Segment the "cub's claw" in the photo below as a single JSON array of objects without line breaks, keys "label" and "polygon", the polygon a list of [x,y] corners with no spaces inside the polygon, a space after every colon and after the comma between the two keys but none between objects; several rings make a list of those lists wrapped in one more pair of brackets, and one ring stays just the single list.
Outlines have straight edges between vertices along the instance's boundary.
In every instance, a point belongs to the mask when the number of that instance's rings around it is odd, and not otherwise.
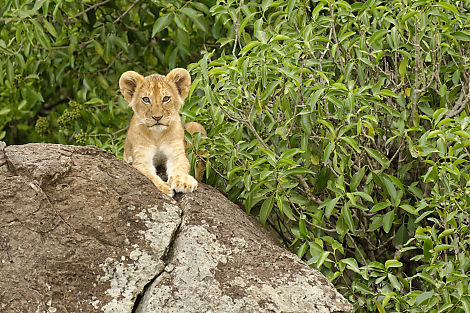
[{"label": "cub's claw", "polygon": [[171,188],[176,192],[180,192],[187,193],[192,192],[197,189],[198,184],[196,180],[191,176],[187,174],[177,174],[169,177],[168,182]]},{"label": "cub's claw", "polygon": [[173,190],[167,182],[160,183],[162,184],[157,185],[158,189],[167,195],[171,197],[175,196],[174,195],[174,191]]}]

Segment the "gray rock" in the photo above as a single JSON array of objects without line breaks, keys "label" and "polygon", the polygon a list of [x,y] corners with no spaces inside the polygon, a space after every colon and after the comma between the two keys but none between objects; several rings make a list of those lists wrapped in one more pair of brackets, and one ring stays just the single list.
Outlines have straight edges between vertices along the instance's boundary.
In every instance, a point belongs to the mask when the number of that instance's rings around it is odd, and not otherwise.
[{"label": "gray rock", "polygon": [[177,196],[175,201],[159,192],[148,179],[123,161],[96,147],[82,147],[45,144],[29,144],[21,146],[6,146],[0,141],[0,312],[130,312],[352,312],[352,307],[319,272],[305,265],[294,255],[285,250],[254,220],[246,216],[240,209],[212,187],[200,184],[198,192]]}]

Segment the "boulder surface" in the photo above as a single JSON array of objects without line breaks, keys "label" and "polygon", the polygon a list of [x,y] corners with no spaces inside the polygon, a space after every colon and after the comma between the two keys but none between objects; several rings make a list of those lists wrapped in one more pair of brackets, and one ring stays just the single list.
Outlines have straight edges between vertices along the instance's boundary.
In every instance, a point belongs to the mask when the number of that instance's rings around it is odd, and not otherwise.
[{"label": "boulder surface", "polygon": [[282,248],[258,222],[248,216],[219,192],[211,187],[201,184],[196,192],[177,196],[172,199],[163,194],[145,177],[125,162],[98,148],[47,144],[30,144],[19,146],[7,146],[0,141],[0,312],[108,312],[125,313],[186,312],[352,312],[352,307],[319,272],[302,263],[296,256]]}]

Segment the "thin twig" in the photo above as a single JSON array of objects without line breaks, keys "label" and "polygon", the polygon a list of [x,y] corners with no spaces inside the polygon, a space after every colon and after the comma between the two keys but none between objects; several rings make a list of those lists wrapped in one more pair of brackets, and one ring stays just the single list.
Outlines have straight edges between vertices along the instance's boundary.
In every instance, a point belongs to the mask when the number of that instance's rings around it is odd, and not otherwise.
[{"label": "thin twig", "polygon": [[296,117],[300,101],[301,101],[302,95],[301,91],[303,82],[303,73],[304,63],[304,59],[302,59],[301,62],[300,76],[298,89],[297,90],[297,94],[296,99],[293,116],[292,118],[292,122],[287,133],[287,137],[289,137],[296,122]]},{"label": "thin twig", "polygon": [[[421,63],[420,54],[418,49],[421,48],[418,41],[418,23],[415,23],[415,33],[413,41],[413,43],[415,50],[415,65],[414,69],[415,75],[414,90],[413,94],[412,107],[409,123],[409,126],[412,126],[413,124],[417,106],[419,94],[422,91],[418,89],[419,85],[419,78],[418,80],[419,72],[419,67]],[[422,83],[425,84],[425,82]]]},{"label": "thin twig", "polygon": [[23,20],[18,18],[14,19],[4,18],[0,18],[0,23],[3,23],[16,22],[22,21]]},{"label": "thin twig", "polygon": [[324,231],[324,232],[333,233],[337,233],[337,230],[332,228],[326,228],[315,224],[307,220],[304,221],[309,225]]},{"label": "thin twig", "polygon": [[[339,44],[335,28],[334,17],[333,8],[331,2],[331,0],[329,0],[329,5],[331,21],[331,26],[330,26],[333,32],[333,38],[336,44],[338,44]],[[342,58],[339,56],[340,65],[342,70],[342,73],[344,73],[344,66]],[[338,49],[339,49],[339,45],[338,45]],[[334,54],[333,57],[334,59]]]},{"label": "thin twig", "polygon": [[446,117],[453,117],[459,114],[467,105],[470,100],[470,78],[469,80],[468,92],[465,96],[465,91],[463,87],[462,87],[460,96],[453,108],[449,111],[447,112]]},{"label": "thin twig", "polygon": [[310,190],[310,188],[304,178],[299,174],[295,174],[294,177],[296,177],[299,181],[302,186],[304,191],[307,195],[307,198],[312,201],[320,205],[321,203],[322,205],[322,201],[315,197],[313,195]]},{"label": "thin twig", "polygon": [[93,36],[93,38],[88,41],[84,42],[79,45],[80,49],[83,49],[89,44],[96,40],[96,39],[101,35],[97,34]]},{"label": "thin twig", "polygon": [[240,14],[241,8],[243,1],[240,1],[239,7],[238,8],[237,19],[234,24],[235,28],[235,33],[234,44],[232,52],[233,56],[237,57],[236,56],[236,53],[235,55],[237,43],[239,43],[239,34],[240,18]]},{"label": "thin twig", "polygon": [[105,1],[98,3],[95,4],[89,7],[83,11],[81,12],[76,15],[75,14],[75,18],[77,18],[84,14],[85,14],[89,11],[95,8],[103,5],[111,1],[112,0],[105,0]]},{"label": "thin twig", "polygon": [[134,1],[130,7],[120,16],[113,22],[115,24],[119,22],[126,14],[127,16],[127,13],[141,0],[137,0],[135,1]]},{"label": "thin twig", "polygon": [[102,136],[109,137],[111,139],[111,143],[114,147],[114,136],[115,136],[120,133],[128,129],[129,127],[130,126],[126,126],[126,127],[116,131],[111,134],[88,134],[88,136],[93,137],[98,137]]},{"label": "thin twig", "polygon": [[356,242],[349,233],[347,235],[348,237],[351,241],[355,247],[356,250],[359,254],[362,260],[364,265],[368,264],[368,263],[363,255],[361,251],[357,245]]}]

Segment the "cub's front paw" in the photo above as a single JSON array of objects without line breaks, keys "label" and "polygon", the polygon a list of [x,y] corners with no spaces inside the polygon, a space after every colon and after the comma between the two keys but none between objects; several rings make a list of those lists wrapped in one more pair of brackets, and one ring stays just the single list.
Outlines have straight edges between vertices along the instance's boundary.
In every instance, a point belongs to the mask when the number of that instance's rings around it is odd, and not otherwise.
[{"label": "cub's front paw", "polygon": [[197,181],[191,176],[187,174],[175,174],[177,175],[170,176],[168,180],[169,186],[177,192],[181,192],[185,193],[192,192],[197,189],[197,185],[198,185]]},{"label": "cub's front paw", "polygon": [[163,182],[157,185],[157,187],[158,189],[167,195],[171,197],[175,196],[174,195],[174,192],[170,186],[167,182]]}]

